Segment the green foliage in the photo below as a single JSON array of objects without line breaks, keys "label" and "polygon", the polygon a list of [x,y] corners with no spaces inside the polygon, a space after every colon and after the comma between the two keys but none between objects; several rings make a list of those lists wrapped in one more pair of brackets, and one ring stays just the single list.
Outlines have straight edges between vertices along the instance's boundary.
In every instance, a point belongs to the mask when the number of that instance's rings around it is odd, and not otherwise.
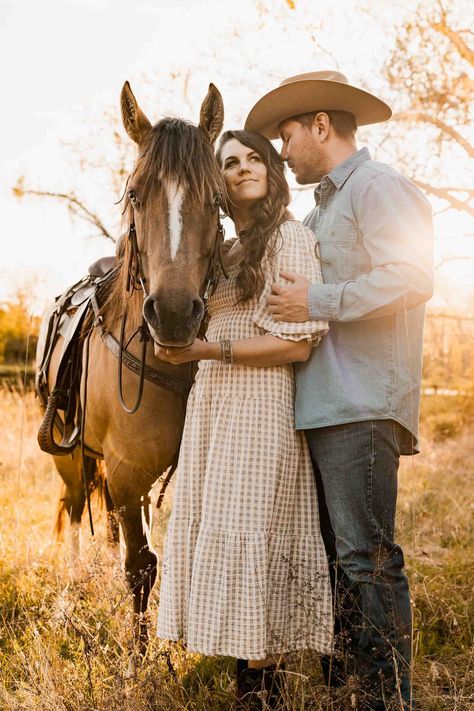
[{"label": "green foliage", "polygon": [[460,434],[462,427],[462,423],[456,413],[448,413],[434,416],[431,423],[433,434],[436,438],[441,439],[450,438]]},{"label": "green foliage", "polygon": [[423,378],[425,386],[437,390],[451,389],[469,392],[474,396],[474,321],[473,317],[451,316],[428,312],[425,331],[424,346]]},{"label": "green foliage", "polygon": [[31,315],[26,295],[19,291],[16,301],[0,305],[0,363],[15,364],[23,364],[26,360],[30,363],[34,360],[40,322],[40,318]]},{"label": "green foliage", "polygon": [[431,313],[427,318],[424,347],[423,384],[426,395],[422,400],[421,409],[421,419],[428,435],[437,441],[458,436],[464,428],[474,422],[474,319],[460,316],[445,316],[441,314]]},{"label": "green foliage", "polygon": [[474,421],[474,395],[447,395],[431,394],[423,397],[421,403],[421,408],[420,417],[424,431],[431,438],[437,441],[459,435],[466,426],[470,426]]},{"label": "green foliage", "polygon": [[474,570],[474,562],[466,558],[466,550],[457,548],[454,541],[450,541],[450,547],[453,552],[443,566],[426,563],[422,560],[414,562],[411,574],[412,587],[417,590],[414,623],[418,631],[417,642],[417,652],[419,657],[449,658],[462,653],[469,648],[472,642],[474,615],[474,598],[471,593]]}]

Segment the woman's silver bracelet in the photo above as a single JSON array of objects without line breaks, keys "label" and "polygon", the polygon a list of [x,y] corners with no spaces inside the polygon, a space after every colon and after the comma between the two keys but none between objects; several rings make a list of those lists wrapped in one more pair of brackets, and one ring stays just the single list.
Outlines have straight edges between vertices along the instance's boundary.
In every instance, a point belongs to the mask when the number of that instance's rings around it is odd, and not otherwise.
[{"label": "woman's silver bracelet", "polygon": [[220,343],[222,355],[222,360],[224,364],[231,365],[233,362],[233,355],[232,344],[231,340],[227,339],[222,339]]}]

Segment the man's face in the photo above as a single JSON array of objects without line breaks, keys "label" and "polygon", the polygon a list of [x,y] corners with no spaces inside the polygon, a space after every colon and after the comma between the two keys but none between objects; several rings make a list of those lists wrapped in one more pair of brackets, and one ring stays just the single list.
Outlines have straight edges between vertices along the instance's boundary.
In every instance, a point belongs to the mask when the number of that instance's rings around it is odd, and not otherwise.
[{"label": "man's face", "polygon": [[288,119],[280,124],[280,134],[282,141],[281,155],[295,175],[296,182],[300,184],[308,184],[320,182],[323,176],[330,172],[329,163],[323,143],[319,140],[319,133],[315,124],[310,128],[292,119]]}]

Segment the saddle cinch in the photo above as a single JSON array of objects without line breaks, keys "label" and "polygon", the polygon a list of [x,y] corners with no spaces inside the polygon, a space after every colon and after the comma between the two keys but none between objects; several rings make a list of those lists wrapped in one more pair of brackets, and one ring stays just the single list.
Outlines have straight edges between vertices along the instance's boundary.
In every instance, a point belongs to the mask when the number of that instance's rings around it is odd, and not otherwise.
[{"label": "saddle cinch", "polygon": [[[95,325],[99,327],[103,343],[118,359],[121,353],[123,365],[138,375],[143,369],[143,378],[158,386],[166,388],[186,397],[193,383],[195,372],[194,364],[190,364],[188,378],[184,380],[170,377],[145,364],[120,345],[116,338],[103,327],[99,316],[100,290],[113,276],[118,266],[115,257],[104,257],[90,266],[88,275],[75,284],[58,297],[50,313],[45,336],[37,354],[38,364],[35,381],[35,391],[45,412],[38,434],[38,444],[45,453],[59,456],[71,454],[80,441],[83,427],[83,417],[80,394],[84,340],[82,327],[88,314],[92,312]],[[54,349],[60,336],[64,337],[55,384],[50,390],[48,373]],[[55,431],[60,434],[61,442],[56,442]]]},{"label": "saddle cinch", "polygon": [[[37,355],[38,364],[35,380],[35,390],[45,414],[38,433],[38,443],[41,449],[49,454],[61,456],[71,454],[77,445],[81,435],[82,416],[80,400],[80,388],[82,369],[83,340],[81,330],[86,316],[92,308],[93,299],[97,302],[96,293],[112,276],[117,266],[116,257],[104,257],[89,267],[89,274],[57,297],[48,319],[46,333]],[[55,384],[50,391],[48,373],[54,349],[60,336],[64,337]],[[55,430],[60,433],[61,441],[57,442],[54,434]]]}]

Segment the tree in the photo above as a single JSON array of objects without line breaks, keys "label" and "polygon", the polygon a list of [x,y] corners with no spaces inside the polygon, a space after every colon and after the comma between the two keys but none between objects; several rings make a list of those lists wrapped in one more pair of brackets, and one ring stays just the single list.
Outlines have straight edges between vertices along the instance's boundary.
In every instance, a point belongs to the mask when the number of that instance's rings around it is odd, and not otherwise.
[{"label": "tree", "polygon": [[[291,11],[293,4],[282,0],[280,6],[271,8],[265,0],[255,0],[255,21],[246,26],[224,19],[220,22],[219,31],[203,48],[199,37],[196,41],[195,55],[200,61],[194,68],[183,67],[179,56],[165,69],[152,69],[146,74],[141,74],[134,89],[140,104],[153,122],[164,115],[179,115],[197,121],[199,107],[210,80],[225,88],[226,118],[234,125],[241,125],[242,106],[251,104],[253,93],[259,85],[265,90],[265,82],[279,82],[279,67],[270,65],[262,59],[268,46],[259,42],[260,33],[272,34],[277,41],[284,42],[286,36],[299,22]],[[118,97],[115,105],[104,107],[99,117],[91,114],[89,107],[76,111],[76,122],[81,128],[80,135],[61,142],[69,159],[70,177],[66,171],[54,185],[43,185],[40,178],[20,175],[11,190],[18,199],[35,198],[54,200],[63,203],[74,219],[80,221],[89,231],[87,237],[101,237],[116,242],[121,232],[120,208],[116,204],[120,199],[133,164],[136,149],[122,129]],[[311,32],[301,41],[299,51],[316,52],[318,46],[315,34]],[[250,51],[241,48],[243,36]],[[245,82],[250,73],[254,78],[253,83]],[[267,71],[261,70],[267,64]]]},{"label": "tree", "polygon": [[[203,77],[221,86],[225,99],[227,126],[241,125],[245,114],[259,92],[263,94],[288,74],[288,58],[294,73],[330,66],[337,68],[351,67],[351,80],[392,99],[395,110],[394,121],[387,126],[364,128],[363,132],[377,148],[377,155],[394,162],[426,191],[443,200],[445,205],[474,216],[473,189],[469,182],[469,159],[474,153],[472,129],[469,125],[473,90],[473,51],[470,47],[472,31],[467,29],[472,12],[470,0],[419,0],[414,10],[402,1],[395,11],[390,1],[357,0],[349,19],[352,33],[370,24],[387,37],[388,53],[379,56],[380,67],[374,66],[371,81],[366,68],[361,67],[333,41],[338,19],[337,10],[326,0],[321,0],[316,9],[313,0],[254,0],[254,17],[244,23],[223,15],[219,20],[219,30],[203,43],[196,39],[194,69],[182,66],[178,56],[165,67],[141,76],[137,93],[144,107],[157,107],[158,116],[150,114],[152,120],[163,114],[188,115],[193,121],[202,97]],[[125,137],[120,121],[118,105],[106,108],[100,118],[85,112],[79,119],[82,127],[90,127],[89,136],[83,129],[82,138],[66,143],[76,169],[72,191],[65,177],[58,186],[42,186],[30,178],[20,177],[13,189],[16,197],[31,196],[51,198],[64,202],[73,215],[93,227],[93,233],[115,241],[120,233],[119,211],[114,204],[119,200],[133,162],[134,148]],[[275,45],[282,49],[277,56],[272,50]],[[385,71],[385,86],[379,81]]]},{"label": "tree", "polygon": [[396,29],[395,41],[386,66],[386,77],[394,96],[395,113],[393,119],[398,129],[392,141],[399,144],[399,157],[415,182],[424,190],[444,202],[446,206],[474,217],[474,191],[472,183],[472,161],[474,154],[473,104],[474,94],[474,45],[473,41],[474,7],[469,0],[438,0],[434,3],[422,0]]},{"label": "tree", "polygon": [[4,303],[0,304],[0,363],[15,364],[27,362],[33,362],[38,338],[40,319],[31,313],[30,296],[28,292],[20,288],[16,292],[12,300]]}]

